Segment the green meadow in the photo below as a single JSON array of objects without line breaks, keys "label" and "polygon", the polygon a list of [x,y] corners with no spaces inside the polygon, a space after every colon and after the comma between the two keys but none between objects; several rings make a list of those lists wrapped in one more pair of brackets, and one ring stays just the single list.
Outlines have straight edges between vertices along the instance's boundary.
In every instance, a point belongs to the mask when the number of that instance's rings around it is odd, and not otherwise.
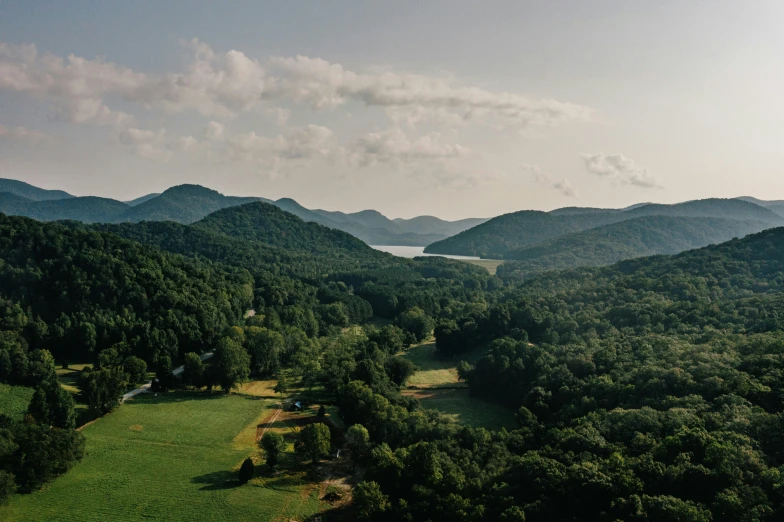
[{"label": "green meadow", "polygon": [[8,506],[0,507],[0,521],[104,521],[108,520],[227,521],[249,520],[270,521],[302,520],[325,507],[319,500],[319,487],[305,481],[303,474],[262,475],[245,485],[238,485],[236,471],[247,456],[258,458],[259,451],[255,443],[257,426],[274,414],[274,401],[249,396],[214,394],[199,392],[177,392],[158,395],[146,394],[124,404],[114,412],[86,426],[82,431],[87,441],[85,459],[67,473],[33,494],[13,496]]},{"label": "green meadow", "polygon": [[420,368],[406,382],[407,389],[402,393],[419,399],[423,408],[437,410],[463,425],[493,429],[505,428],[510,429],[515,428],[514,412],[498,405],[472,398],[466,385],[458,380],[457,365],[461,359],[473,363],[484,354],[484,348],[479,348],[455,358],[442,358],[437,355],[434,342],[427,342],[412,347],[400,355],[408,359]]}]

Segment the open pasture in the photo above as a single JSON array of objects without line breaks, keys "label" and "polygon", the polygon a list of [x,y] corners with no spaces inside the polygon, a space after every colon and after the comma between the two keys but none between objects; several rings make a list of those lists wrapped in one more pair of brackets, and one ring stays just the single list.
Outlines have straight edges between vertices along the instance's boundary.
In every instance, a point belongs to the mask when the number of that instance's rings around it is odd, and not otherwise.
[{"label": "open pasture", "polygon": [[0,519],[10,521],[174,520],[193,521],[247,520],[276,521],[302,520],[326,507],[319,499],[320,487],[305,480],[304,474],[282,474],[258,478],[241,487],[236,480],[236,471],[247,456],[259,457],[256,439],[258,426],[270,420],[277,410],[273,401],[248,396],[213,394],[202,392],[177,392],[165,394],[143,394],[121,406],[118,410],[85,427],[82,432],[87,440],[87,453],[83,461],[66,474],[36,493],[14,496],[8,506],[0,507]]}]

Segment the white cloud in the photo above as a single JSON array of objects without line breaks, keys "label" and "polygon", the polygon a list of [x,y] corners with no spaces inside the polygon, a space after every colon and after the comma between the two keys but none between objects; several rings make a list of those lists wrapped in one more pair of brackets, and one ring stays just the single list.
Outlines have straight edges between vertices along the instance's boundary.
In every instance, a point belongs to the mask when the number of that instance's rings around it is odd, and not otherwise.
[{"label": "white cloud", "polygon": [[165,129],[161,129],[157,131],[146,130],[135,128],[128,128],[120,132],[117,136],[118,141],[122,144],[130,147],[134,154],[153,161],[166,162],[170,160],[172,155],[171,142],[167,137]]},{"label": "white cloud", "polygon": [[397,109],[398,113],[391,113],[399,120],[402,116],[401,111],[407,111],[412,122],[428,117],[443,118],[447,115],[465,120],[495,119],[501,122],[523,127],[530,125],[549,125],[570,119],[588,119],[592,111],[586,107],[550,99],[532,99],[519,94],[491,91],[475,87],[458,86],[446,79],[414,74],[402,74],[390,72],[370,73],[357,73],[346,69],[341,65],[318,58],[297,57],[277,57],[269,60],[268,67],[274,74],[268,83],[267,96],[285,98],[307,103],[317,108],[334,107],[350,101],[360,102],[366,105]]},{"label": "white cloud", "polygon": [[374,165],[380,163],[388,163],[396,165],[403,163],[420,162],[434,160],[443,160],[463,156],[470,153],[470,149],[458,144],[445,143],[442,134],[433,132],[412,140],[399,128],[395,127],[382,132],[370,133],[356,140],[349,148],[351,160],[361,165]]},{"label": "white cloud", "polygon": [[48,53],[39,54],[34,45],[12,45],[0,43],[0,90],[23,92],[40,98],[51,99],[54,103],[56,116],[76,123],[92,123],[101,125],[130,123],[130,116],[121,112],[114,112],[103,103],[103,97],[109,93],[129,94],[143,84],[145,75],[99,60],[89,60],[71,55],[64,59]]},{"label": "white cloud", "polygon": [[576,191],[568,179],[565,178],[552,184],[555,189],[560,191],[564,195],[568,197],[577,197]]},{"label": "white cloud", "polygon": [[525,163],[520,167],[523,173],[527,174],[531,177],[534,182],[541,182],[550,181],[550,176],[546,173],[543,170],[540,166],[532,164]]},{"label": "white cloud", "polygon": [[553,181],[552,176],[538,165],[528,164],[523,164],[521,168],[523,172],[528,174],[535,183],[543,183],[558,191],[565,196],[570,197],[577,197],[577,193],[569,180],[563,177],[560,181]]},{"label": "white cloud", "polygon": [[224,138],[225,126],[221,123],[214,121],[210,121],[206,127],[203,134],[206,139],[212,141],[220,141]]},{"label": "white cloud", "polygon": [[309,125],[305,127],[294,129],[285,134],[280,134],[272,138],[258,135],[254,132],[235,135],[226,139],[225,153],[229,159],[250,161],[255,163],[275,177],[291,165],[308,165],[313,160],[324,160],[330,162],[339,162],[343,160],[345,151],[338,143],[333,132],[325,127],[314,125]]},{"label": "white cloud", "polygon": [[622,154],[615,154],[607,155],[600,153],[594,154],[584,154],[581,156],[585,164],[585,167],[588,173],[602,177],[608,178],[618,183],[632,185],[647,188],[660,188],[661,186],[655,176],[652,175],[647,168],[640,167],[631,159],[626,157]]},{"label": "white cloud", "polygon": [[[317,109],[333,108],[351,102],[384,108],[395,122],[413,124],[426,120],[452,124],[473,121],[489,121],[523,128],[530,125],[549,125],[572,119],[590,118],[591,110],[582,106],[549,99],[534,99],[515,93],[497,92],[475,87],[456,85],[454,79],[388,72],[359,73],[322,59],[302,56],[269,58],[262,63],[235,49],[220,55],[196,39],[186,44],[192,55],[186,72],[152,76],[98,58],[91,60],[71,55],[65,59],[49,53],[39,53],[34,45],[0,44],[0,89],[21,92],[53,101],[58,114],[76,123],[127,125],[131,124],[129,115],[115,112],[107,106],[107,98],[118,97],[152,109],[174,112],[195,111],[207,117],[226,119],[245,111],[255,110],[268,100],[298,103]],[[277,121],[288,121],[286,109],[272,109]]]}]

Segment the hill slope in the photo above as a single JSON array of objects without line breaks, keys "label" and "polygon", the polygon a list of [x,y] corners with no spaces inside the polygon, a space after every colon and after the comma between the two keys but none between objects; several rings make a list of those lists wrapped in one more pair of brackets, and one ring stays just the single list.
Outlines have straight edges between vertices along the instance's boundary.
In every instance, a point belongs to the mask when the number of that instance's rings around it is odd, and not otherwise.
[{"label": "hill slope", "polygon": [[157,197],[161,195],[161,193],[151,193],[129,201],[124,202],[131,206],[135,206],[139,204],[147,201]]},{"label": "hill slope", "polygon": [[[151,363],[158,354],[174,349],[166,355],[178,357],[189,351],[202,351],[222,329],[237,322],[251,303],[253,280],[245,270],[187,258],[129,241],[114,235],[56,223],[43,223],[23,217],[10,217],[0,214],[0,301],[18,307],[19,313],[27,310],[36,321],[49,324],[23,331],[30,346],[46,346],[58,358],[66,357],[70,360],[87,360],[122,339],[128,338],[133,353]],[[140,337],[138,332],[150,331],[150,324],[160,324],[161,317],[167,317],[166,327],[175,335],[164,343]],[[18,324],[9,320],[6,325]]]},{"label": "hill slope", "polygon": [[213,213],[193,225],[196,228],[240,239],[255,241],[292,250],[331,255],[363,254],[369,256],[380,254],[355,237],[347,233],[303,220],[270,204],[259,202],[227,208]]},{"label": "hill slope", "polygon": [[195,222],[207,215],[218,210],[259,200],[259,198],[241,198],[226,196],[216,191],[197,185],[180,185],[166,190],[159,196],[140,203],[130,208],[121,216],[112,221],[120,222],[159,221],[173,221],[186,224]]},{"label": "hill slope", "polygon": [[661,216],[645,216],[564,236],[557,239],[508,252],[506,258],[514,261],[507,262],[506,271],[524,277],[543,270],[569,268],[581,266],[596,266],[609,265],[622,260],[661,254],[675,254],[683,251],[723,242],[736,237],[741,237],[769,228],[766,223],[755,221],[745,221],[716,218]]},{"label": "hill slope", "polygon": [[[105,198],[75,197],[61,191],[47,191],[20,181],[0,179],[0,212],[10,215],[19,215],[45,221],[77,220],[89,223],[108,223],[158,221],[172,221],[185,224],[193,223],[218,210],[257,201],[270,203],[307,221],[347,232],[370,244],[391,245],[423,246],[455,234],[484,221],[483,219],[468,219],[450,222],[429,216],[423,216],[407,220],[391,220],[374,210],[366,210],[354,213],[307,209],[291,198],[284,198],[274,201],[259,197],[240,197],[226,196],[216,191],[197,185],[182,185],[173,187],[160,194],[153,193],[125,202]],[[45,201],[72,199],[71,203],[43,204]]]},{"label": "hill slope", "polygon": [[66,192],[58,190],[50,190],[42,189],[21,181],[9,179],[0,178],[0,192],[6,192],[34,201],[41,201],[63,199],[75,197]]},{"label": "hill slope", "polygon": [[561,209],[549,213],[533,211],[524,211],[503,215],[442,241],[430,245],[425,249],[425,253],[461,255],[476,255],[487,258],[503,258],[509,252],[541,242],[551,241],[568,234],[645,216],[707,217],[767,223],[770,227],[784,224],[784,219],[772,211],[749,202],[733,199],[707,199],[671,205],[649,204],[634,207],[624,211],[593,209]]}]

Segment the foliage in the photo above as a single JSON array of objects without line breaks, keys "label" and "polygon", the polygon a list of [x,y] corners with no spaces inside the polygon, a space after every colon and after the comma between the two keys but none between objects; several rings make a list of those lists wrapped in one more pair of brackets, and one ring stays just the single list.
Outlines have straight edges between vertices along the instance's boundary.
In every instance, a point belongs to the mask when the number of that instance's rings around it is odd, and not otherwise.
[{"label": "foliage", "polygon": [[380,515],[388,508],[388,497],[384,495],[377,483],[370,481],[364,481],[359,484],[354,492],[354,505],[360,518],[371,519]]},{"label": "foliage", "polygon": [[311,459],[314,464],[329,453],[331,436],[330,431],[327,425],[320,422],[316,422],[308,425],[301,430],[298,443],[297,449],[303,457]]},{"label": "foliage", "polygon": [[238,479],[241,484],[245,484],[253,478],[255,474],[255,467],[251,458],[247,457],[243,462],[238,473]]},{"label": "foliage", "polygon": [[261,445],[264,451],[266,464],[271,468],[275,468],[278,464],[281,456],[285,448],[285,443],[283,438],[279,433],[267,431],[261,439]]},{"label": "foliage", "polygon": [[229,393],[231,389],[239,384],[246,382],[249,379],[251,358],[245,349],[236,341],[228,337],[222,339],[215,351],[214,361],[211,366],[214,370],[217,381],[225,392]]},{"label": "foliage", "polygon": [[111,412],[119,405],[123,395],[129,384],[127,375],[120,366],[92,370],[86,367],[82,372],[80,378],[80,389],[85,401],[96,414],[101,415]]}]

